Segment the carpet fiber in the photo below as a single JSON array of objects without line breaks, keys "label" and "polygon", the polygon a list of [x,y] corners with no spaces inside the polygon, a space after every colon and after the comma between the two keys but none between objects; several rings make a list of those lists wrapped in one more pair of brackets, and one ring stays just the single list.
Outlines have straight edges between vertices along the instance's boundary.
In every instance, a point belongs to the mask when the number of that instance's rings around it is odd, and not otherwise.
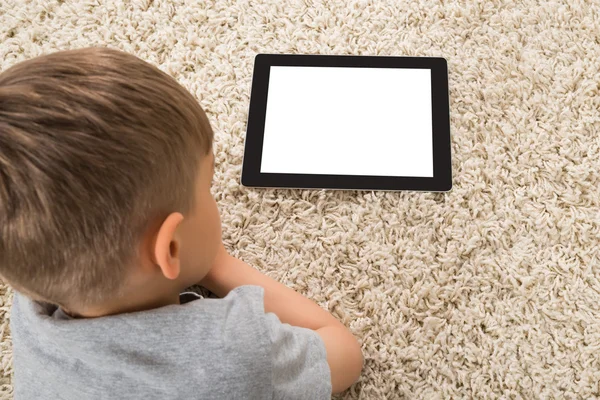
[{"label": "carpet fiber", "polygon": [[[216,133],[217,166],[215,192],[222,212],[224,239],[232,253],[318,302],[339,317],[360,339],[366,360],[361,381],[340,397],[345,399],[424,398],[600,398],[600,87],[600,3],[596,1],[472,1],[466,2],[330,1],[213,1],[136,1],[0,0],[0,69],[51,50],[105,45],[131,52],[168,72],[194,94],[208,113]],[[253,58],[260,52],[377,55],[443,56],[449,60],[454,189],[448,194],[265,190],[247,190],[239,185]],[[8,326],[11,290],[0,288],[2,397],[12,398],[11,338]]]}]

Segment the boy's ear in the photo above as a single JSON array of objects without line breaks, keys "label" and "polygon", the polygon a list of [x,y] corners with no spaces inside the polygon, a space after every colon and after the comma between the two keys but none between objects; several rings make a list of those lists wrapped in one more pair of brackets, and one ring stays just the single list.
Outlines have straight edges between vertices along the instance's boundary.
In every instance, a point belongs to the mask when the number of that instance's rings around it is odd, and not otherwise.
[{"label": "boy's ear", "polygon": [[181,244],[176,233],[177,229],[184,218],[182,214],[176,212],[170,214],[159,227],[154,244],[153,249],[154,262],[159,266],[164,276],[168,279],[174,280],[180,275],[180,248]]}]

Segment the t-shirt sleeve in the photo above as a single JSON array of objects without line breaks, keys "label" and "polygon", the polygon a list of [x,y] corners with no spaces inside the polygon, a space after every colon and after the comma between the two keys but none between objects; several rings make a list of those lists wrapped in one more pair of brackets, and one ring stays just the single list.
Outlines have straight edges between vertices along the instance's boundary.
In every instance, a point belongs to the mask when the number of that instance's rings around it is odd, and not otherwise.
[{"label": "t-shirt sleeve", "polygon": [[266,312],[265,317],[270,336],[271,344],[272,376],[274,392],[274,399],[308,399],[315,400],[331,398],[331,380],[330,371],[326,357],[326,351],[323,341],[315,331],[309,329],[292,326],[281,322],[275,314]]}]

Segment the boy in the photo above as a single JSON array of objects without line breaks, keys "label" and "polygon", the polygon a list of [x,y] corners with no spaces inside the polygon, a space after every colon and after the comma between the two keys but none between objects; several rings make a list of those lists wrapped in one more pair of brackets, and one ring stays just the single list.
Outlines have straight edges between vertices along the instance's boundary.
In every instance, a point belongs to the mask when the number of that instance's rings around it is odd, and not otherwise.
[{"label": "boy", "polygon": [[[210,190],[215,160],[212,151],[213,133],[205,113],[191,95],[166,74],[131,55],[108,49],[86,49],[54,53],[21,63],[0,74],[0,276],[15,289],[11,322],[14,350],[15,398],[23,399],[319,399],[347,389],[359,376],[363,360],[358,342],[343,325],[313,302],[227,254],[221,240],[220,216]],[[182,290],[198,282],[221,299],[200,299]]]}]

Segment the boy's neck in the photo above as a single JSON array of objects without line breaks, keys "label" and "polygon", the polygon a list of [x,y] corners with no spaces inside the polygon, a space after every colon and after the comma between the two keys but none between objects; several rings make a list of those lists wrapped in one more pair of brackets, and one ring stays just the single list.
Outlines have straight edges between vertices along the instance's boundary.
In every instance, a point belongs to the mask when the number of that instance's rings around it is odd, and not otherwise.
[{"label": "boy's neck", "polygon": [[85,308],[80,310],[62,308],[65,313],[74,318],[95,318],[113,315],[144,311],[159,308],[170,305],[180,304],[179,296],[180,290],[171,290],[160,296],[149,296],[145,295],[132,297],[120,300],[99,306]]}]

